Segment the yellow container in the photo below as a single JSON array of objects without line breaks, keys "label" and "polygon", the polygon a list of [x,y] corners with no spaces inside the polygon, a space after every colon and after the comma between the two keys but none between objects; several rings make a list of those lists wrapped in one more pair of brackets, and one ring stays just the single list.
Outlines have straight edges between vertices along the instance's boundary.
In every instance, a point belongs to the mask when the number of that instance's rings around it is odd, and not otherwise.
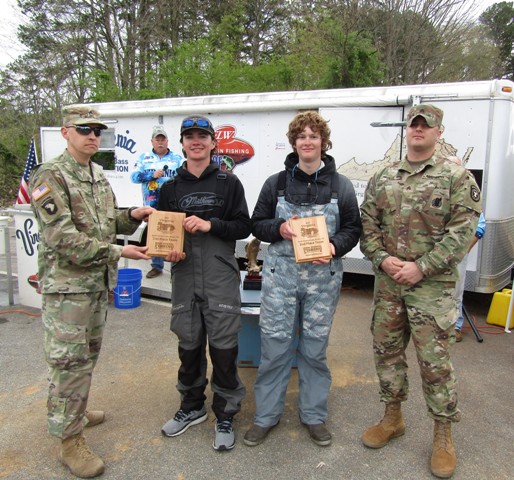
[{"label": "yellow container", "polygon": [[[509,306],[512,294],[512,289],[504,289],[500,292],[495,292],[493,297],[486,321],[486,323],[500,326],[505,327],[506,324]],[[514,314],[513,314],[510,322],[509,329],[514,327],[514,323]]]}]

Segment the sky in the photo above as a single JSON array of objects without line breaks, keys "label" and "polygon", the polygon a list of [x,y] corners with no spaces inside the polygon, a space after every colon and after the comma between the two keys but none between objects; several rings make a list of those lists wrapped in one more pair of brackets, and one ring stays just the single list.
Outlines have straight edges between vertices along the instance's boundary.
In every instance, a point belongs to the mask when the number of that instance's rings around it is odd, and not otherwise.
[{"label": "sky", "polygon": [[[23,17],[17,5],[17,0],[0,0],[0,24],[2,27],[0,30],[0,68],[4,68],[8,63],[16,59],[23,51],[23,46],[17,40],[16,31],[19,24],[23,22]],[[503,0],[476,0],[477,5],[480,7],[476,9],[479,14],[491,5]]]},{"label": "sky", "polygon": [[17,5],[17,0],[0,0],[0,24],[3,26],[0,30],[0,68],[4,67],[10,62],[14,60],[22,53],[23,49],[22,45],[17,41],[16,30],[17,32],[17,27],[22,21],[22,15]]}]

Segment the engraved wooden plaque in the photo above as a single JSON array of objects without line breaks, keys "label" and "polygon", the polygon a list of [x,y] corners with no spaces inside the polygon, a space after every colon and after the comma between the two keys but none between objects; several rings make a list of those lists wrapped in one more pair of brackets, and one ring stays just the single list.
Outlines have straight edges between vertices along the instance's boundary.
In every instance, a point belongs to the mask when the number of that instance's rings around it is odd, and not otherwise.
[{"label": "engraved wooden plaque", "polygon": [[308,262],[320,259],[328,259],[332,258],[328,232],[324,216],[316,216],[293,219],[288,220],[292,229],[296,235],[292,239],[295,255],[296,263]]},{"label": "engraved wooden plaque", "polygon": [[147,255],[152,256],[166,257],[170,251],[175,251],[182,252],[184,243],[184,231],[183,224],[186,214],[182,212],[177,212],[159,211],[155,210],[149,217],[148,222],[147,245],[148,248]]}]

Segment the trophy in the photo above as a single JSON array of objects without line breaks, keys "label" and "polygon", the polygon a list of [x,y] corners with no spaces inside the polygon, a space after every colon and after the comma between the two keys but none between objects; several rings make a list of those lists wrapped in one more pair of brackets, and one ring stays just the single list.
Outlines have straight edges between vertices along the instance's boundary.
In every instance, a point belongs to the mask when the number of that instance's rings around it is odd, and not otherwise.
[{"label": "trophy", "polygon": [[261,274],[260,276],[261,268],[257,262],[257,258],[260,248],[260,240],[254,238],[245,246],[245,250],[247,259],[246,266],[247,273],[245,278],[243,282],[243,290],[261,290]]}]

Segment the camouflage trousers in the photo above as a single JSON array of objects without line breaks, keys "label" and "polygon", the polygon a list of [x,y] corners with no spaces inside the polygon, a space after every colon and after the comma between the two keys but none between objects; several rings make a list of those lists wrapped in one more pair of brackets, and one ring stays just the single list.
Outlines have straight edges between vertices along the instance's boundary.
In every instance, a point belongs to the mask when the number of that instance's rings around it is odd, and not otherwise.
[{"label": "camouflage trousers", "polygon": [[378,272],[375,279],[374,300],[374,309],[371,329],[373,336],[373,345],[375,365],[380,384],[381,401],[388,403],[407,400],[408,388],[406,348],[412,337],[421,374],[423,392],[429,415],[432,419],[456,421],[460,420],[460,412],[457,407],[456,381],[449,350],[455,339],[454,326],[457,316],[457,311],[454,299],[454,282],[442,282],[425,279],[412,287],[399,285],[383,272]]},{"label": "camouflage trousers", "polygon": [[64,439],[81,432],[83,427],[83,420],[86,409],[93,371],[99,356],[107,312],[107,291],[78,294],[42,294],[42,312],[44,328],[44,346],[46,359],[49,369],[49,388],[47,405],[48,413],[48,430],[51,435]]}]

